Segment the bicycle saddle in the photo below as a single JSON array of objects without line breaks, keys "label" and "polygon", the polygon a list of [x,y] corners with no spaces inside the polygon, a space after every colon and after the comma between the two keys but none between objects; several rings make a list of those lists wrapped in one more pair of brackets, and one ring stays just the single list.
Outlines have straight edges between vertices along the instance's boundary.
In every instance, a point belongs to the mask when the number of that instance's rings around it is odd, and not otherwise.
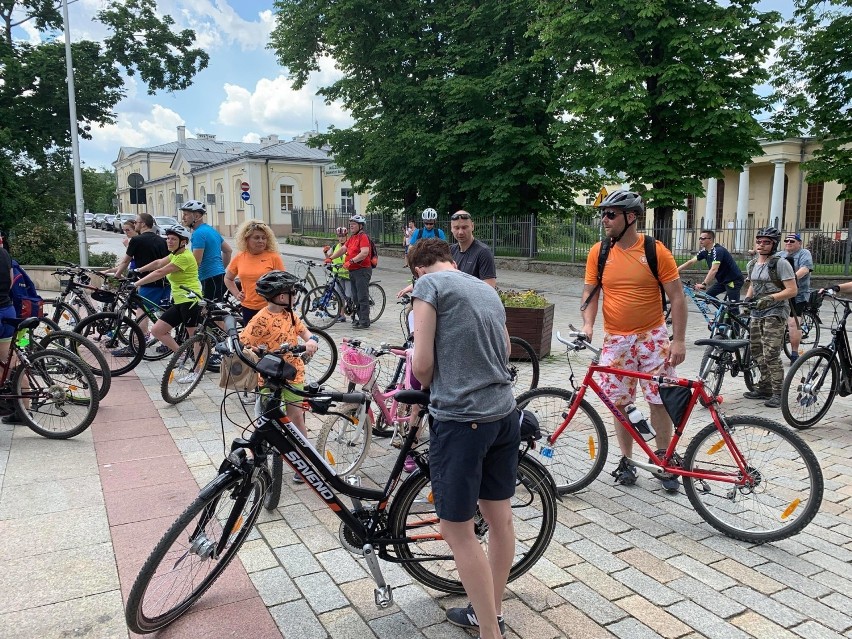
[{"label": "bicycle saddle", "polygon": [[710,339],[699,339],[693,343],[698,346],[710,346],[719,348],[726,352],[732,353],[746,346],[750,343],[749,340]]}]

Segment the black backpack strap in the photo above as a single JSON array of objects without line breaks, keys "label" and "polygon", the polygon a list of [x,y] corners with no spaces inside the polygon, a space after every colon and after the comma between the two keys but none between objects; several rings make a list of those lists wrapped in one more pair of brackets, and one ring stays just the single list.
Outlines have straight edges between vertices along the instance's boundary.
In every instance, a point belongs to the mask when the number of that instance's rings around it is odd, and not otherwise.
[{"label": "black backpack strap", "polygon": [[597,283],[595,286],[581,305],[580,309],[582,313],[587,308],[589,304],[597,295],[601,289],[603,273],[608,255],[611,245],[611,241],[609,238],[605,238],[601,243],[598,261],[597,276]]},{"label": "black backpack strap", "polygon": [[665,312],[666,304],[666,295],[662,283],[659,279],[658,265],[656,247],[656,241],[654,237],[646,234],[644,237],[644,249],[647,262],[652,273],[657,280],[661,295],[662,306]]}]

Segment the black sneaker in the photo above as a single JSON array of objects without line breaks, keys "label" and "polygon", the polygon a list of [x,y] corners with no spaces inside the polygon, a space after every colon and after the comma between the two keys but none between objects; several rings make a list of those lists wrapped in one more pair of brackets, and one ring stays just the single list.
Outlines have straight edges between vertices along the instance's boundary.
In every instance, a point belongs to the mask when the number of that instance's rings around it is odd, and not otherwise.
[{"label": "black sneaker", "polygon": [[637,477],[637,472],[635,466],[632,465],[626,457],[622,456],[622,457],[616,469],[611,474],[615,479],[615,483],[626,486],[635,484]]},{"label": "black sneaker", "polygon": [[764,402],[764,406],[771,408],[780,408],[782,403],[780,395],[771,395],[769,399]]},{"label": "black sneaker", "polygon": [[764,400],[769,400],[772,396],[771,391],[758,389],[753,391],[747,391],[743,393],[743,397],[747,399]]},{"label": "black sneaker", "polygon": [[9,415],[3,416],[0,420],[3,424],[12,425],[24,425],[25,423],[17,411]]},{"label": "black sneaker", "polygon": [[[446,614],[447,620],[451,623],[457,626],[478,631],[479,627],[478,620],[471,604],[469,603],[465,608],[451,608],[447,609]],[[506,633],[506,629],[504,620],[502,616],[498,616],[498,623],[501,634],[505,637]]]},{"label": "black sneaker", "polygon": [[[671,493],[675,493],[679,492],[680,483],[677,476],[667,474],[660,478],[661,483],[665,491]],[[674,453],[671,461],[672,465],[681,466],[682,464],[682,458],[676,453]],[[662,458],[666,451],[664,450],[657,450],[656,455],[661,458]],[[648,463],[652,463],[650,459]]]}]

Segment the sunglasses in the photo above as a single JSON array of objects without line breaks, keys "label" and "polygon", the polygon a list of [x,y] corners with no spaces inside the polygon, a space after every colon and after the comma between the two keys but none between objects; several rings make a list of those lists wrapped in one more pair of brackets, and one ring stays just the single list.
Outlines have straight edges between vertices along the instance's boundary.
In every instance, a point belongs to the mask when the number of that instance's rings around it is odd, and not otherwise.
[{"label": "sunglasses", "polygon": [[261,222],[252,222],[248,227],[249,231],[261,228],[266,228],[266,224]]},{"label": "sunglasses", "polygon": [[791,239],[787,239],[783,241],[785,242],[783,243],[794,243],[798,241],[799,240]]},{"label": "sunglasses", "polygon": [[760,240],[760,239],[755,241],[756,244],[763,245],[769,245],[773,244],[773,240]]},{"label": "sunglasses", "polygon": [[436,223],[433,221],[426,221],[425,220],[424,225],[433,225]]},{"label": "sunglasses", "polygon": [[702,241],[713,239],[709,237],[699,237],[699,240]]},{"label": "sunglasses", "polygon": [[471,215],[467,213],[457,213],[453,215],[450,217],[451,221],[455,221],[460,219],[469,220],[471,219]]},{"label": "sunglasses", "polygon": [[605,217],[610,220],[614,220],[621,212],[622,211],[605,210],[607,211],[601,211],[601,217]]}]

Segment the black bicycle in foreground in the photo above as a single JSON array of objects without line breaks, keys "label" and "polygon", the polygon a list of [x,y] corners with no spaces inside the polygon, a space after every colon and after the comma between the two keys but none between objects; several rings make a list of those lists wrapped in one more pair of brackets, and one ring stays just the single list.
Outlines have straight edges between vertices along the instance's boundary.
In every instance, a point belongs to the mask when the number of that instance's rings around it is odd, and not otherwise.
[{"label": "black bicycle in foreground", "polygon": [[[441,592],[464,593],[451,551],[440,533],[440,523],[432,500],[426,444],[416,444],[418,428],[410,428],[383,488],[362,488],[359,476],[340,477],[286,417],[285,405],[278,398],[282,389],[297,392],[285,382],[296,371],[275,354],[267,354],[255,364],[243,355],[232,318],[226,318],[229,339],[216,347],[223,354],[234,354],[264,377],[267,389],[261,415],[244,438],[236,438],[215,479],[209,483],[164,535],[142,567],[131,590],[126,607],[126,620],[132,632],[153,633],[179,618],[212,585],[233,558],[255,525],[271,483],[267,457],[280,454],[341,521],[339,539],[346,550],[364,558],[376,585],[374,602],[382,609],[393,603],[392,587],[385,582],[378,559],[399,563],[416,581]],[[545,552],[556,525],[556,490],[552,479],[545,469],[526,452],[520,454],[516,492],[512,502],[517,540],[509,578],[510,582],[528,571]],[[335,403],[355,405],[368,401],[364,393],[325,392],[317,387],[300,393],[314,413],[328,413]],[[428,404],[428,392],[402,390],[396,399],[414,405]],[[473,523],[481,543],[488,544],[488,524],[478,512]],[[418,468],[402,481],[403,464],[407,455],[414,457]]]}]

